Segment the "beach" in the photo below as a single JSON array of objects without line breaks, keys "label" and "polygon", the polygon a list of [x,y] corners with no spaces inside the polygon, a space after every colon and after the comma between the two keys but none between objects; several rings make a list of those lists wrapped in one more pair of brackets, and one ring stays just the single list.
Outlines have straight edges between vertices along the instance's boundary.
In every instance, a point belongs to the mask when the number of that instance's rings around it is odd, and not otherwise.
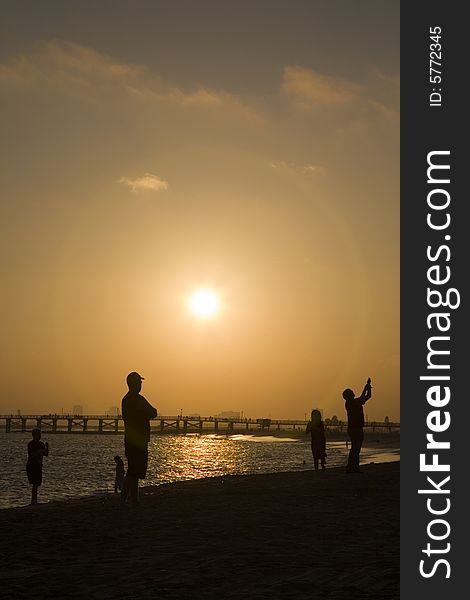
[{"label": "beach", "polygon": [[142,487],[140,507],[121,506],[118,495],[110,494],[0,511],[1,594],[3,598],[126,599],[158,598],[165,599],[289,599],[310,598],[344,600],[365,599],[390,600],[399,598],[399,461],[361,466],[362,474],[346,474],[343,468],[254,475],[234,475]]}]

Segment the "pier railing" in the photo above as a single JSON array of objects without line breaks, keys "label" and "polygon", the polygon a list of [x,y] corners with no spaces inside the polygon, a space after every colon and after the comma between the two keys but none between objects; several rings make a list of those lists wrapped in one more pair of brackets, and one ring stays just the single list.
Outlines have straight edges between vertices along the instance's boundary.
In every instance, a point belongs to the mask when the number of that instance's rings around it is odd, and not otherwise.
[{"label": "pier railing", "polygon": [[[151,433],[155,434],[160,433],[236,433],[294,431],[305,431],[307,420],[281,420],[262,418],[238,418],[194,417],[178,415],[176,416],[159,416],[151,421]],[[124,433],[124,422],[121,415],[65,415],[49,414],[47,415],[0,415],[0,426],[6,433],[17,432],[28,432],[37,427],[45,433],[120,434]],[[365,431],[396,433],[400,433],[400,422],[378,422],[368,421],[365,425]],[[326,431],[339,432],[347,432],[347,422],[324,419]]]}]

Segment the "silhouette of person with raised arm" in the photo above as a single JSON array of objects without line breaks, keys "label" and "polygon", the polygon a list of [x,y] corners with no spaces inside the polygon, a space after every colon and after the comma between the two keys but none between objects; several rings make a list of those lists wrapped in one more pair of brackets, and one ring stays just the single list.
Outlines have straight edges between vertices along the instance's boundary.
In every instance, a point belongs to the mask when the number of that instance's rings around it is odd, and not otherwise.
[{"label": "silhouette of person with raised arm", "polygon": [[136,372],[131,372],[127,377],[127,383],[129,390],[122,400],[122,415],[125,427],[125,455],[127,459],[128,466],[121,494],[121,500],[124,504],[130,494],[132,505],[138,505],[138,480],[146,477],[148,457],[148,443],[150,439],[150,425],[149,421],[157,416],[157,409],[150,405],[148,401],[140,394],[143,377]]},{"label": "silhouette of person with raised arm", "polygon": [[311,447],[315,470],[319,470],[319,461],[321,464],[322,469],[325,469],[326,449],[326,443],[325,430],[320,411],[316,409],[311,411],[311,418],[306,427],[306,434],[311,434]]},{"label": "silhouette of person with raised arm", "polygon": [[354,391],[348,388],[343,391],[343,397],[345,401],[345,406],[348,418],[348,432],[351,442],[351,447],[349,453],[346,473],[359,473],[359,458],[362,445],[364,438],[364,415],[363,406],[372,396],[371,380],[369,377],[360,397],[356,398]]},{"label": "silhouette of person with raised arm", "polygon": [[38,488],[42,483],[42,477],[43,457],[48,456],[49,452],[48,442],[44,443],[41,441],[41,433],[40,429],[36,428],[32,430],[32,440],[27,444],[28,456],[26,468],[28,480],[32,486],[31,505],[35,505],[39,502],[37,500]]}]

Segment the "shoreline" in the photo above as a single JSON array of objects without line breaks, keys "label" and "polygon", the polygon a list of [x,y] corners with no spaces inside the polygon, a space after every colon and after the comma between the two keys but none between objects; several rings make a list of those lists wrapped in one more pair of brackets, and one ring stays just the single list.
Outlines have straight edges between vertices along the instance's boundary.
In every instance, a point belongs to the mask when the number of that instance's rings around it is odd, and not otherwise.
[{"label": "shoreline", "polygon": [[[212,480],[224,477],[241,477],[296,473],[306,471],[313,471],[313,465],[310,461],[310,449],[308,457],[295,468],[280,470],[255,471],[251,470],[239,473],[206,475],[201,477],[195,476],[184,479],[147,483],[148,479],[141,481],[139,489],[144,490],[148,488],[158,488],[162,486],[178,484],[208,479]],[[398,440],[383,439],[366,440],[361,452],[361,466],[400,461],[400,450]],[[89,498],[102,498],[115,495],[108,489],[108,491],[102,490],[94,492],[90,491],[79,494],[68,494],[57,498],[51,497],[43,501],[38,501],[41,506],[59,502],[64,502],[68,503]],[[0,512],[9,510],[30,508],[28,494],[23,504],[0,505]],[[339,470],[344,468],[342,464],[329,465],[327,460],[326,471]],[[339,439],[328,441],[333,444],[342,444],[346,440]],[[294,440],[298,442],[303,440],[309,448],[309,440],[304,437]],[[347,449],[345,449],[344,466],[347,461]],[[272,437],[263,435],[255,437]],[[193,434],[186,434],[192,437]]]},{"label": "shoreline", "polygon": [[160,597],[170,600],[193,598],[295,599],[312,596],[340,600],[369,599],[394,600],[399,599],[399,461],[363,465],[361,475],[346,474],[342,468],[249,475],[230,475],[142,487],[140,507],[121,506],[119,495],[90,496],[69,501],[54,501],[33,507],[11,508],[0,511],[0,525],[13,534],[0,540],[3,567],[0,582],[4,598],[13,600],[40,597],[120,599],[129,600]]},{"label": "shoreline", "polygon": [[[208,435],[225,437],[229,437],[235,435],[243,435],[261,437],[289,437],[301,439],[306,436],[304,429],[266,430],[247,430],[243,428],[230,430],[207,430],[199,431],[195,430],[187,431],[158,431],[152,430],[150,433],[151,437],[180,436],[204,436]],[[58,435],[85,436],[93,435],[106,436],[124,436],[124,428],[117,431],[102,431],[91,429],[86,431],[48,430],[43,431],[44,435],[49,435],[53,436]],[[395,440],[400,440],[400,431],[387,432],[378,428],[378,431],[364,431],[365,441],[369,438],[385,439],[388,438]],[[330,430],[326,428],[327,441],[345,440],[350,439],[346,430],[342,431],[338,431],[334,429]],[[1,433],[8,436],[17,434],[30,436],[31,432],[29,429],[24,431],[16,430],[8,432],[2,431]]]},{"label": "shoreline", "polygon": [[[271,477],[295,475],[302,473],[315,473],[314,467],[304,469],[285,471],[251,473],[218,475],[210,476],[167,482],[163,482],[159,484],[139,485],[139,489],[140,497],[151,496],[156,494],[163,488],[178,486],[195,485],[196,482],[202,485],[219,480],[222,484],[228,481],[241,481],[247,478],[269,478]],[[35,510],[41,510],[41,507],[52,506],[69,505],[77,503],[88,503],[97,501],[102,503],[119,499],[120,494],[111,492],[103,492],[74,497],[66,499],[65,498],[43,502],[39,501],[35,507],[28,504],[20,506],[0,507],[0,515],[8,511]],[[365,463],[360,465],[361,469],[371,466],[376,466],[400,463],[400,457],[395,460],[391,460]],[[328,467],[323,471],[319,470],[318,473],[322,473],[324,477],[327,472],[332,473],[345,474],[345,470],[344,466],[338,467]],[[395,450],[391,447],[383,450]]]}]

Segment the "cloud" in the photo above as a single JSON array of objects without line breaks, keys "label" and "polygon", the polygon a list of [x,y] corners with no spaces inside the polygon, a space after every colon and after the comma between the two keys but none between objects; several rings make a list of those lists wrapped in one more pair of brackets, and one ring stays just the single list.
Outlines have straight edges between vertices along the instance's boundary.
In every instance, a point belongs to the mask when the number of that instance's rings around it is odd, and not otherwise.
[{"label": "cloud", "polygon": [[301,172],[306,175],[312,175],[321,174],[325,172],[325,168],[319,165],[311,164],[306,164],[301,167]]},{"label": "cloud", "polygon": [[135,179],[131,179],[127,177],[122,177],[119,179],[119,183],[126,184],[135,194],[139,191],[149,191],[158,192],[167,190],[169,186],[168,182],[164,181],[159,177],[153,174],[149,173],[145,173],[144,175]]},{"label": "cloud", "polygon": [[307,176],[320,175],[324,174],[326,170],[323,166],[315,164],[307,164],[299,165],[292,162],[280,161],[278,162],[271,163],[271,167],[275,169],[283,169],[288,170]]},{"label": "cloud", "polygon": [[49,41],[42,44],[37,51],[17,56],[8,63],[0,64],[0,83],[21,86],[33,85],[42,87],[54,84],[66,84],[72,88],[74,92],[79,88],[88,88],[93,84],[108,85],[112,83],[120,85],[129,84],[138,80],[145,72],[144,68],[117,62],[108,56],[100,53],[91,48],[87,48],[68,42]]},{"label": "cloud", "polygon": [[[111,179],[135,193],[155,194],[169,190],[169,183],[154,173],[143,173],[149,166],[136,170],[134,165],[160,165],[154,168],[169,177],[176,161],[184,176],[199,182],[202,178],[192,164],[195,153],[198,161],[216,160],[223,164],[231,153],[236,161],[242,154],[249,161],[260,160],[260,169],[283,169],[285,175],[317,182],[325,173],[332,174],[338,155],[349,150],[351,144],[383,145],[383,140],[396,139],[398,79],[371,68],[363,77],[360,84],[300,66],[286,66],[279,74],[279,84],[268,92],[256,94],[236,93],[207,85],[184,85],[184,81],[170,81],[146,66],[131,64],[93,49],[67,42],[52,41],[40,44],[36,49],[0,62],[0,91],[18,122],[23,138],[48,136],[51,151],[58,152],[65,127],[70,145],[76,153],[85,152],[93,168],[102,161],[106,165],[110,151],[113,157]],[[22,140],[11,127],[12,144]],[[29,160],[34,160],[34,144],[29,144]],[[66,155],[57,158],[66,162]]]},{"label": "cloud", "polygon": [[346,104],[355,100],[362,92],[362,87],[358,84],[353,83],[343,79],[320,74],[314,70],[295,66],[286,66],[283,73],[282,90],[287,94],[310,103],[325,104]]},{"label": "cloud", "polygon": [[281,90],[285,95],[303,108],[326,107],[333,109],[353,110],[357,114],[377,115],[389,120],[398,118],[399,94],[399,78],[395,76],[388,76],[376,69],[371,70],[364,84],[360,84],[338,77],[321,74],[314,70],[297,66],[288,66],[284,68],[281,86]]},{"label": "cloud", "polygon": [[119,62],[113,58],[94,49],[63,41],[49,41],[43,43],[36,51],[19,55],[4,63],[0,63],[0,85],[10,89],[31,88],[35,91],[46,90],[49,94],[51,87],[60,92],[87,101],[112,100],[114,104],[119,99],[127,98],[143,102],[160,103],[189,110],[196,109],[209,111],[220,108],[234,111],[247,117],[256,117],[256,111],[234,94],[221,90],[216,90],[201,86],[186,91],[171,82],[165,81],[155,72],[144,66]]},{"label": "cloud", "polygon": [[193,105],[206,106],[218,106],[222,104],[222,96],[206,89],[201,88],[186,96],[182,99],[182,103],[189,106]]}]

